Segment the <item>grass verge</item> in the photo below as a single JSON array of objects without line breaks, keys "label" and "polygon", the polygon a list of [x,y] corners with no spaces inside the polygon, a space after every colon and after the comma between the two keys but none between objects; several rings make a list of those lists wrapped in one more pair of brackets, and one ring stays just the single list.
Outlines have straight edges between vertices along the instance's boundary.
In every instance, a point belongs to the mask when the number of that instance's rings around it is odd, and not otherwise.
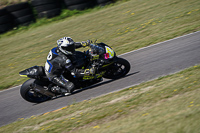
[{"label": "grass verge", "polygon": [[1,0],[0,3],[0,9],[6,6],[13,4],[18,4],[16,3],[31,1],[29,0]]},{"label": "grass verge", "polygon": [[95,9],[81,15],[74,16],[64,19],[48,23],[45,21],[51,21],[51,19],[41,21],[42,25],[38,26],[33,25],[26,29],[13,34],[8,33],[1,35],[0,41],[1,53],[0,62],[1,60],[0,69],[0,89],[3,89],[23,83],[26,79],[19,78],[18,73],[24,69],[36,65],[44,65],[46,61],[46,57],[50,49],[56,46],[56,40],[64,36],[70,36],[76,41],[80,41],[89,39],[93,40],[98,38],[100,42],[104,42],[113,47],[117,54],[121,54],[133,50],[172,38],[185,34],[200,30],[200,1],[198,0],[158,0],[141,1],[135,0],[131,0],[123,3],[118,2],[111,6],[106,7],[99,10]]},{"label": "grass verge", "polygon": [[172,75],[162,77],[152,81],[148,82],[129,88],[103,96],[71,105],[39,116],[32,116],[31,118],[25,119],[21,118],[16,122],[0,128],[0,132],[11,133],[9,132],[20,133],[27,132],[36,133],[40,132],[44,133],[48,132],[55,133],[59,132],[88,133],[98,133],[107,132],[111,133],[134,132],[138,133],[145,132],[152,133],[183,132],[190,132],[194,133],[200,131],[199,123],[200,115],[199,117],[200,109],[200,83],[199,85],[200,77],[200,65],[198,65]]}]

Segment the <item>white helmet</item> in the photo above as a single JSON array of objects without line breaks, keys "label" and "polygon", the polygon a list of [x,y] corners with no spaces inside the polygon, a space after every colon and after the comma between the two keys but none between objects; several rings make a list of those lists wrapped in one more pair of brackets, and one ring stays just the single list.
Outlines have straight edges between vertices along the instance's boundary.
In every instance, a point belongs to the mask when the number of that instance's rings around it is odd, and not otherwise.
[{"label": "white helmet", "polygon": [[67,55],[72,55],[75,51],[75,44],[73,40],[71,39],[73,38],[68,37],[64,37],[60,39],[57,41],[57,43],[58,47],[61,52]]}]

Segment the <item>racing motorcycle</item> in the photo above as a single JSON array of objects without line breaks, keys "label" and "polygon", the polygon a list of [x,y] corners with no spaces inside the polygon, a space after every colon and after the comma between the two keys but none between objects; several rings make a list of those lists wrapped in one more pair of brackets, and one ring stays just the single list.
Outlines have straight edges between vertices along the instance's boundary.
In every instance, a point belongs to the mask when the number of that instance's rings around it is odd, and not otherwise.
[{"label": "racing motorcycle", "polygon": [[[66,70],[63,75],[65,78],[74,83],[75,87],[75,89],[79,89],[87,87],[96,84],[100,82],[105,78],[110,79],[116,79],[120,78],[124,76],[129,72],[130,68],[130,63],[125,59],[116,56],[116,54],[111,47],[103,43],[96,43],[96,40],[94,43],[90,43],[89,45],[90,49],[87,49],[89,50],[83,52],[79,51],[75,51],[75,56],[77,60],[76,67],[77,68],[82,69],[86,69],[86,70],[92,67],[94,67],[96,71],[97,74],[91,75],[85,75],[85,76],[81,78],[77,78],[73,76],[70,72]],[[24,70],[18,73],[21,75],[19,76],[31,78],[26,81],[23,84],[20,89],[20,93],[21,95],[26,101],[36,103],[40,103],[48,100],[53,98],[62,96],[64,94],[60,92],[62,92],[67,91],[63,89],[65,88],[59,88],[63,91],[59,92],[56,92],[51,88],[58,87],[58,86],[49,81],[44,71],[44,67],[42,66],[34,66],[32,67]]]}]

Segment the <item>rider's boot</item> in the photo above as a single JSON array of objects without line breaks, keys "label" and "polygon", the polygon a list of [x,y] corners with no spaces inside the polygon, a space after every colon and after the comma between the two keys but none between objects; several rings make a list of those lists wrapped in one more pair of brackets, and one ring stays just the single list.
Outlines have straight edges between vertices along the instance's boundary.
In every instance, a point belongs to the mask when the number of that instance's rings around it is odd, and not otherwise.
[{"label": "rider's boot", "polygon": [[[52,81],[53,83],[61,87],[62,87],[61,90],[61,92],[65,95],[70,95],[74,90],[74,84],[68,80],[66,79],[62,76],[58,77],[54,77]],[[62,88],[66,89],[65,90],[64,92]]]}]

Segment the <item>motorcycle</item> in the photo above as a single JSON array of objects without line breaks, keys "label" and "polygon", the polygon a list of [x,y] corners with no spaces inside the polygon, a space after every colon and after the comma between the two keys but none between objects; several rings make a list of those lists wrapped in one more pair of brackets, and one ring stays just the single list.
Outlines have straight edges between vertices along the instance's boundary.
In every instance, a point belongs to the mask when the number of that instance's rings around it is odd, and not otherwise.
[{"label": "motorcycle", "polygon": [[[130,63],[125,59],[117,57],[116,54],[112,48],[107,45],[103,43],[96,43],[96,41],[93,43],[89,44],[90,48],[86,51],[83,52],[79,51],[75,51],[75,56],[77,60],[76,67],[76,68],[81,69],[86,69],[86,70],[92,67],[95,68],[96,71],[94,75],[86,75],[82,78],[77,78],[70,73],[70,72],[66,70],[63,75],[65,78],[74,83],[75,87],[75,89],[79,89],[87,87],[98,83],[102,81],[104,79],[102,78],[111,79],[117,79],[122,77],[126,75],[130,70]],[[29,79],[23,83],[20,89],[20,93],[21,95],[26,101],[34,103],[40,103],[56,97],[62,96],[64,94],[62,93],[53,91],[51,88],[56,87],[58,86],[49,81],[45,73],[44,67],[42,66],[34,66],[32,67],[24,70],[18,73],[23,77],[27,77],[31,79]],[[62,87],[61,92],[65,91]]]}]

